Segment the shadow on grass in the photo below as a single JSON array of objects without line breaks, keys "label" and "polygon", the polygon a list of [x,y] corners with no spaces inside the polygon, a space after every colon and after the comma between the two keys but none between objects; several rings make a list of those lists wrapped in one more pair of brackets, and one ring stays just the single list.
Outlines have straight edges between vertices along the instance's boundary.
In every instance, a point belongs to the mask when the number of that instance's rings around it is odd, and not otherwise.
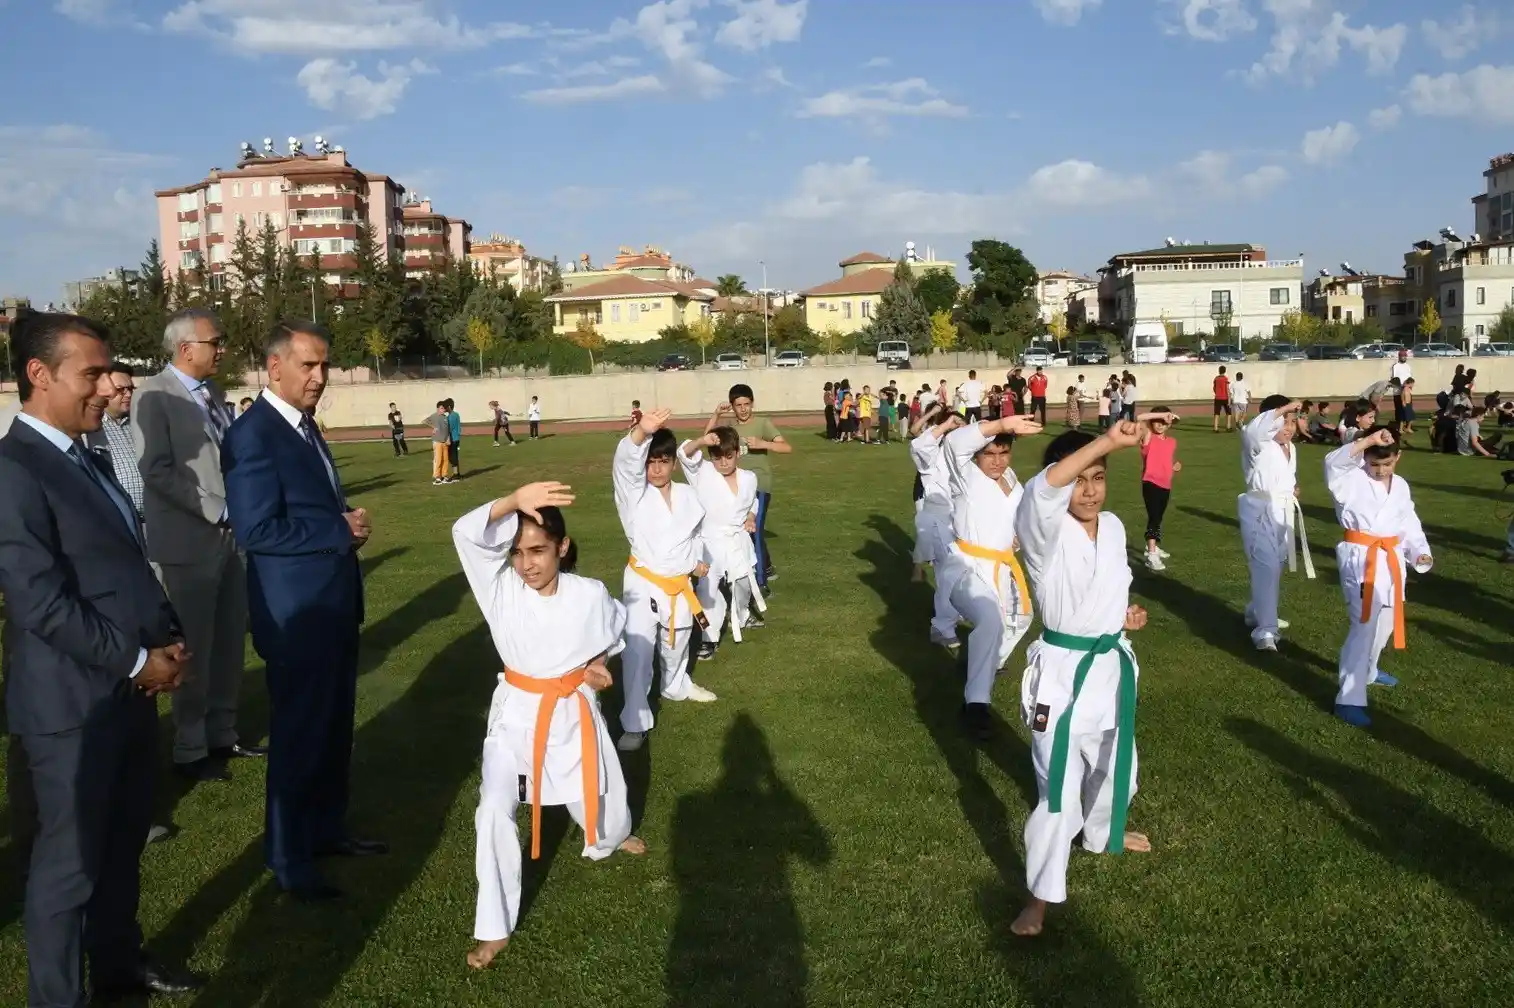
[{"label": "shadow on grass", "polygon": [[343,495],[348,500],[395,485],[400,482],[398,478],[385,474],[381,474],[364,478],[343,486]]},{"label": "shadow on grass", "polygon": [[[1244,551],[1239,538],[1239,523],[1235,516],[1227,515],[1201,508],[1181,504],[1176,510],[1213,523],[1226,526],[1235,531],[1237,560],[1244,564]],[[1336,558],[1333,540],[1320,541],[1317,532],[1316,537],[1309,541],[1310,551],[1318,562],[1333,564]],[[1329,514],[1331,524],[1335,523],[1332,510]],[[1304,504],[1306,512],[1313,506]]]},{"label": "shadow on grass", "polygon": [[[999,721],[993,741],[980,746],[968,739],[960,727],[963,675],[944,673],[942,651],[927,641],[933,596],[929,585],[909,582],[912,540],[894,521],[875,513],[867,523],[879,537],[865,543],[856,555],[871,565],[860,579],[877,593],[888,609],[870,638],[877,653],[911,680],[916,711],[955,779],[959,806],[999,877],[976,893],[976,902],[996,950],[1032,1004],[1122,1006],[1140,1003],[1136,978],[1086,922],[1076,902],[1052,909],[1045,934],[1034,940],[1017,938],[1008,929],[1025,899],[1025,870],[1019,844],[1021,825],[1038,798],[1029,749],[1015,730]],[[1018,787],[1023,807],[1012,814],[985,773],[984,760]]]},{"label": "shadow on grass", "polygon": [[721,775],[709,790],[680,797],[674,810],[671,861],[679,892],[679,911],[667,957],[668,1008],[751,1005],[766,1008],[801,1008],[808,978],[802,923],[791,890],[788,867],[795,857],[811,865],[825,865],[833,857],[828,835],[808,807],[780,778],[764,734],[749,714],[738,713],[724,740]]},{"label": "shadow on grass", "polygon": [[[1500,490],[1490,486],[1472,486],[1449,484],[1439,484],[1431,483],[1421,480],[1416,480],[1414,485],[1429,490],[1450,494],[1476,497],[1501,503],[1509,503],[1509,495]],[[1490,469],[1487,473],[1491,476],[1497,476],[1496,472]]]},{"label": "shadow on grass", "polygon": [[1428,877],[1475,908],[1489,921],[1504,928],[1514,925],[1514,858],[1478,833],[1397,786],[1367,772],[1309,750],[1271,728],[1246,718],[1227,718],[1226,729],[1250,750],[1271,761],[1288,781],[1299,798],[1314,805],[1365,848],[1413,873]]},{"label": "shadow on grass", "polygon": [[[347,894],[344,899],[321,905],[302,904],[282,896],[263,868],[262,839],[254,841],[185,905],[152,944],[172,961],[190,958],[200,940],[252,889],[251,901],[230,940],[223,962],[194,1003],[207,1008],[242,1008],[257,1005],[318,1005],[331,996],[398,899],[411,887],[439,842],[460,788],[475,767],[497,664],[489,635],[481,624],[440,650],[400,697],[361,726],[354,741],[352,821],[358,834],[387,838],[391,848],[389,856],[330,863],[326,869]],[[463,913],[456,922],[459,950],[465,948],[470,919]]]}]

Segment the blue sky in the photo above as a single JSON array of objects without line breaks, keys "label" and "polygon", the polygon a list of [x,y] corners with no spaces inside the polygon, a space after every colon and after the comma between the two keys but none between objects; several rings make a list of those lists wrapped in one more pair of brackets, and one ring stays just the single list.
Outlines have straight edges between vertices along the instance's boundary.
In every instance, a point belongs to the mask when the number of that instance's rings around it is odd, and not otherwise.
[{"label": "blue sky", "polygon": [[907,239],[960,262],[972,238],[993,235],[1020,245],[1040,268],[1091,270],[1116,252],[1178,240],[1263,243],[1276,259],[1304,253],[1311,270],[1349,259],[1355,268],[1399,272],[1403,248],[1447,225],[1469,232],[1487,158],[1514,147],[1514,15],[1503,0],[1437,5],[1390,0],[868,0],[679,0],[527,4],[480,0],[0,0],[0,293],[56,300],[61,282],[137,261],[154,230],[152,190],[200,179],[212,165],[231,166],[239,141],[323,134],[363,169],[390,174],[485,235],[496,230],[522,239],[535,254],[607,259],[619,245],[660,244],[707,276],[736,271],[756,282],[764,258],[771,286],[800,289],[834,277],[838,260],[861,249],[897,254]]}]

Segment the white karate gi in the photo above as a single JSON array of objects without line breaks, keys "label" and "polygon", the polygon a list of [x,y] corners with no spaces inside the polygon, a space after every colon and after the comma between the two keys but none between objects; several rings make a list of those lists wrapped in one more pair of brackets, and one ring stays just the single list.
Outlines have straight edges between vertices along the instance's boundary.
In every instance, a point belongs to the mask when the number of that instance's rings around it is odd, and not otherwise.
[{"label": "white karate gi", "polygon": [[[629,733],[650,731],[654,721],[649,704],[654,656],[661,656],[662,696],[675,700],[685,699],[692,683],[688,670],[689,645],[694,624],[692,609],[680,594],[669,600],[666,592],[634,571],[628,563],[624,571],[622,600],[627,610],[626,646],[622,659],[624,705],[621,716],[622,728]],[[700,528],[704,512],[692,487],[676,482],[671,484],[671,506],[658,489],[647,484],[645,471],[651,438],[636,446],[628,435],[617,445],[612,470],[616,508],[633,556],[640,565],[665,578],[689,575],[704,556]]]},{"label": "white karate gi", "polygon": [[[1264,636],[1279,637],[1278,615],[1280,584],[1283,568],[1294,566],[1295,544],[1303,528],[1302,514],[1295,492],[1297,485],[1297,450],[1292,444],[1282,445],[1274,439],[1290,419],[1277,409],[1263,412],[1242,427],[1242,472],[1247,490],[1238,497],[1238,521],[1250,576],[1250,599],[1245,612],[1247,622],[1253,625],[1252,640],[1259,643]],[[1313,567],[1304,542],[1303,546],[1307,575],[1313,578]]]},{"label": "white karate gi", "polygon": [[756,554],[751,536],[744,527],[748,518],[755,520],[758,510],[756,473],[740,468],[736,470],[737,487],[733,490],[729,482],[701,452],[690,458],[684,451],[680,446],[678,457],[689,485],[693,488],[704,513],[701,529],[704,558],[709,567],[708,575],[700,579],[696,591],[713,633],[706,633],[707,639],[719,644],[726,614],[726,600],[720,589],[721,580],[728,582],[731,594],[732,635],[737,642],[741,640],[740,626],[746,621],[754,595]]},{"label": "white karate gi", "polygon": [[1335,501],[1337,518],[1343,528],[1379,537],[1398,537],[1397,551],[1378,550],[1372,605],[1365,623],[1362,619],[1367,546],[1342,541],[1336,548],[1343,597],[1349,620],[1349,632],[1339,654],[1337,704],[1361,706],[1367,705],[1367,685],[1377,677],[1377,661],[1394,628],[1394,608],[1403,601],[1396,598],[1390,565],[1409,565],[1422,574],[1431,568],[1417,563],[1418,557],[1432,555],[1406,481],[1395,474],[1388,486],[1369,476],[1364,458],[1345,445],[1325,456],[1326,483]]},{"label": "white karate gi", "polygon": [[950,600],[950,587],[946,582],[943,571],[953,536],[952,519],[952,488],[942,439],[934,434],[934,427],[928,426],[909,443],[911,459],[921,477],[924,494],[915,515],[916,540],[913,557],[915,563],[934,565],[935,587],[932,629],[939,637],[955,640],[959,613]]},{"label": "white karate gi", "polygon": [[[505,668],[534,679],[557,679],[601,655],[620,651],[626,612],[599,581],[561,572],[555,594],[546,597],[525,584],[511,567],[510,552],[519,522],[514,513],[491,525],[488,503],[457,520],[452,534],[463,568]],[[478,890],[474,936],[481,941],[504,940],[515,928],[520,907],[522,850],[515,822],[523,777],[530,796],[536,723],[542,697],[509,684],[502,673],[492,699],[484,744],[480,799],[475,815]],[[592,688],[581,684],[576,692],[587,699],[593,723],[584,725],[581,705],[575,695],[560,699],[552,713],[541,782],[540,805],[565,805],[580,827],[586,826],[581,732],[597,735],[599,808],[592,847],[586,840],[581,855],[597,861],[611,855],[630,834],[631,821],[622,769]]]},{"label": "white karate gi", "polygon": [[[1050,812],[1048,800],[1055,727],[1071,699],[1076,669],[1085,653],[1049,644],[1044,637],[1030,644],[1022,686],[1022,716],[1032,731],[1032,758],[1038,786],[1038,802],[1025,827],[1027,887],[1035,897],[1052,903],[1066,900],[1066,873],[1073,838],[1082,830],[1084,847],[1095,852],[1106,850],[1111,832],[1120,658],[1113,651],[1095,656],[1071,716],[1068,755],[1060,813]],[[1095,541],[1067,511],[1076,483],[1059,489],[1048,485],[1044,471],[1027,483],[1015,524],[1024,564],[1046,629],[1081,637],[1117,635],[1138,676],[1139,670],[1123,632],[1131,581],[1124,526],[1114,513],[1101,512]],[[1136,754],[1132,747],[1128,796],[1136,794]]]},{"label": "white karate gi", "polygon": [[972,457],[991,442],[976,422],[949,433],[943,448],[954,493],[952,508],[953,539],[944,562],[937,567],[938,586],[945,581],[951,605],[974,625],[969,640],[965,703],[990,703],[995,677],[1032,624],[1031,600],[1022,594],[1008,565],[967,555],[958,544],[958,540],[993,551],[1009,551],[1014,545],[1016,515],[1024,492],[1012,470],[1006,469],[1002,483],[985,476]]}]

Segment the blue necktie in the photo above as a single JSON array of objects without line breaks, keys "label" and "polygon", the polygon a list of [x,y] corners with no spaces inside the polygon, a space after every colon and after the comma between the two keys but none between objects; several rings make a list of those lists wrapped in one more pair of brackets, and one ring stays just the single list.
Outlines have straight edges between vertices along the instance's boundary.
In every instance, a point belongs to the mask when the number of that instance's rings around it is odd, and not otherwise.
[{"label": "blue necktie", "polygon": [[333,464],[310,414],[304,414],[301,419],[299,429],[306,442],[317,452],[320,461],[328,476],[329,482],[339,501],[343,510],[346,511],[346,502]]},{"label": "blue necktie", "polygon": [[135,511],[129,500],[125,496],[99,469],[79,442],[74,442],[68,453],[69,457],[84,470],[86,474],[108,497],[126,523],[133,538],[140,544],[140,535]]}]

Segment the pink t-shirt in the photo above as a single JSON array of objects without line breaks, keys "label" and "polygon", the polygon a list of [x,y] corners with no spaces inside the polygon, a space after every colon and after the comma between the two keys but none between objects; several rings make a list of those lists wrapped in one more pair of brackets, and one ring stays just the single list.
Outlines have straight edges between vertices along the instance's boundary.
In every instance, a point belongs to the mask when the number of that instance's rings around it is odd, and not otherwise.
[{"label": "pink t-shirt", "polygon": [[1166,435],[1154,435],[1142,447],[1143,467],[1141,480],[1165,489],[1171,489],[1173,479],[1176,444],[1175,439]]}]

